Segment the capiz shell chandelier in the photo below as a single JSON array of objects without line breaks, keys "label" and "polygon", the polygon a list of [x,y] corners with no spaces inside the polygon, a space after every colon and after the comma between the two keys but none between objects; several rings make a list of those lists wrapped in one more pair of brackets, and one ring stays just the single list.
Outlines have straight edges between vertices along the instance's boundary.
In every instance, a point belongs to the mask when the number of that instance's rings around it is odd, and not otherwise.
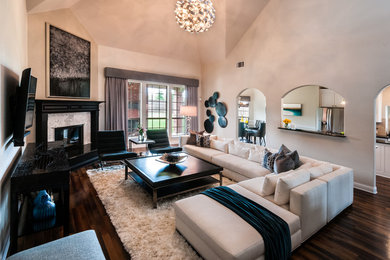
[{"label": "capiz shell chandelier", "polygon": [[176,7],[175,11],[177,23],[181,26],[180,27],[189,32],[194,33],[204,32],[208,30],[213,24],[215,19],[215,10],[211,1],[209,0],[180,0],[176,2]]}]

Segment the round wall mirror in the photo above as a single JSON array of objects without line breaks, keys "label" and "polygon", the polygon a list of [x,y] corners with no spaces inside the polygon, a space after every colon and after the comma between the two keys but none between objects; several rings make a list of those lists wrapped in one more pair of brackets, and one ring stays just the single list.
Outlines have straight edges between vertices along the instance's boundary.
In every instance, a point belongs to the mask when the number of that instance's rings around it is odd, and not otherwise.
[{"label": "round wall mirror", "polygon": [[345,99],[339,94],[332,90],[325,87],[313,85],[308,85],[296,88],[284,95],[282,99],[281,118],[281,127],[296,130],[302,130],[318,132],[325,134],[339,135],[344,135],[344,115]]},{"label": "round wall mirror", "polygon": [[264,95],[260,90],[254,88],[250,88],[241,92],[237,97],[237,109],[238,135],[238,139],[243,142],[255,143],[265,145],[266,121],[266,99]]}]

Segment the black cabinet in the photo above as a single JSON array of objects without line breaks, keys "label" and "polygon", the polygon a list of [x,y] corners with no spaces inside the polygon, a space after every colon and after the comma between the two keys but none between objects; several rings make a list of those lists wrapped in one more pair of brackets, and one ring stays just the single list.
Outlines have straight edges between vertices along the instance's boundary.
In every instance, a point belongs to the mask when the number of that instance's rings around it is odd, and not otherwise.
[{"label": "black cabinet", "polygon": [[[24,153],[11,177],[11,192],[10,249],[11,254],[17,252],[17,241],[18,237],[34,232],[43,230],[47,227],[53,228],[54,227],[63,226],[64,236],[69,235],[69,198],[70,166],[67,154],[63,148],[55,148],[49,152],[45,151],[36,152],[35,144],[28,144]],[[32,217],[33,202],[32,192],[46,189],[52,192],[58,194],[55,201],[56,205],[56,217],[55,222],[46,226],[44,223],[37,226]]]}]

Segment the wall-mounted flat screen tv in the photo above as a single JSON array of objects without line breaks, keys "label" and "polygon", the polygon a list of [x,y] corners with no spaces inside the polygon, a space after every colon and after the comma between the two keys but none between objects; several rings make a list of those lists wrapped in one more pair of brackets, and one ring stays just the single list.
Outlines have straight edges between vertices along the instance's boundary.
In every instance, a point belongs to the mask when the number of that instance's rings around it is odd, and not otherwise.
[{"label": "wall-mounted flat screen tv", "polygon": [[33,123],[35,103],[35,95],[36,89],[37,79],[31,75],[31,68],[23,70],[20,87],[18,87],[16,94],[16,100],[15,109],[13,141],[15,146],[24,146],[24,137],[31,132],[27,130],[32,127]]}]

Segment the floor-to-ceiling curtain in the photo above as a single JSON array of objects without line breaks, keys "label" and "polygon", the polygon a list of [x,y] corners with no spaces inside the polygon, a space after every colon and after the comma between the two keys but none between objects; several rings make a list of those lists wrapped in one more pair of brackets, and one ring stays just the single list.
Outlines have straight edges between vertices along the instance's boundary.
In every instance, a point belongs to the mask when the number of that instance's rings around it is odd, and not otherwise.
[{"label": "floor-to-ceiling curtain", "polygon": [[[188,86],[187,84],[187,105],[190,106],[196,106],[198,109],[198,87],[196,86]],[[198,116],[194,117],[191,117],[191,130],[199,131],[198,130]]]},{"label": "floor-to-ceiling curtain", "polygon": [[128,81],[127,79],[119,78],[106,77],[106,89],[105,118],[105,126],[106,130],[123,130],[125,133],[126,144],[128,142],[127,117],[127,85]]}]

